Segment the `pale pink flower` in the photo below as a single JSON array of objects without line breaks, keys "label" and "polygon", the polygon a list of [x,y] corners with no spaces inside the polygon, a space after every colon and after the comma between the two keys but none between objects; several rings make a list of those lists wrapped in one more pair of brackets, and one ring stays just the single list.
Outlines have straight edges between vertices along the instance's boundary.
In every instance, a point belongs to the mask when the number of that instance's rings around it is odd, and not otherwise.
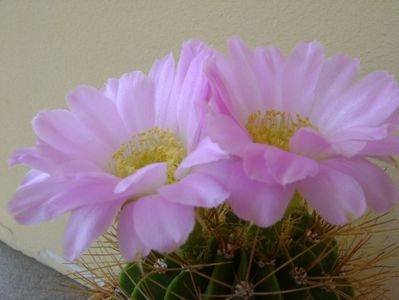
[{"label": "pale pink flower", "polygon": [[204,115],[207,110],[209,87],[203,72],[203,63],[214,52],[201,42],[189,41],[183,45],[180,59],[175,71],[173,56],[169,55],[155,63],[147,76],[140,72],[134,72],[108,81],[104,89],[100,90],[87,86],[80,86],[66,97],[69,110],[42,111],[33,119],[33,127],[37,137],[36,147],[17,150],[10,160],[11,164],[22,163],[32,168],[9,204],[9,210],[19,222],[26,224],[38,223],[71,212],[64,238],[64,249],[67,259],[73,260],[83,253],[95,239],[108,230],[118,215],[118,237],[122,254],[128,259],[134,259],[138,255],[147,255],[151,249],[162,252],[171,251],[185,242],[195,223],[194,207],[214,207],[223,201],[228,195],[226,188],[214,178],[208,167],[213,164],[213,171],[224,168],[223,164],[218,165],[218,161],[226,156],[210,139],[203,136]]},{"label": "pale pink flower", "polygon": [[385,172],[370,161],[370,156],[388,162],[391,155],[399,154],[399,138],[393,134],[399,124],[398,114],[399,96],[397,84],[390,74],[378,71],[357,80],[359,61],[338,53],[327,60],[319,42],[301,43],[286,57],[275,47],[249,49],[237,37],[229,41],[229,55],[217,54],[209,63],[206,71],[213,87],[215,112],[207,120],[208,134],[222,149],[232,155],[232,161],[236,161],[230,184],[231,196],[228,201],[237,215],[243,219],[250,220],[261,226],[271,225],[282,218],[295,191],[299,192],[324,219],[333,224],[344,224],[352,217],[359,218],[369,207],[378,212],[387,212],[398,199],[398,190]]}]

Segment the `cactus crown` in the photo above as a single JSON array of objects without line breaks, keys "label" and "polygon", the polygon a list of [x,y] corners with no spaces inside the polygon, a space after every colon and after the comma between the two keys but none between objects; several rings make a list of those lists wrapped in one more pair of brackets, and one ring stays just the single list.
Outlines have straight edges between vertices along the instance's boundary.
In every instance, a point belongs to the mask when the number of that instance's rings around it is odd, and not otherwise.
[{"label": "cactus crown", "polygon": [[309,213],[305,207],[290,210],[286,218],[270,228],[260,228],[248,222],[239,219],[232,213],[227,205],[215,209],[199,210],[195,229],[184,246],[177,251],[166,255],[152,253],[140,262],[129,264],[120,275],[120,285],[124,293],[130,295],[130,299],[163,299],[167,300],[188,299],[264,299],[276,300],[297,299],[353,299],[354,290],[348,278],[345,277],[343,258],[339,254],[338,244],[333,233],[336,228],[323,222],[317,215]]},{"label": "cactus crown", "polygon": [[268,228],[260,228],[235,216],[226,204],[213,209],[198,209],[196,226],[185,245],[173,253],[164,254],[153,252],[146,257],[132,263],[125,263],[120,256],[115,233],[110,231],[80,259],[79,264],[90,273],[80,271],[71,275],[90,287],[91,300],[148,299],[154,300],[187,299],[225,299],[308,300],[386,299],[383,283],[387,280],[399,275],[395,269],[384,266],[385,261],[391,257],[397,257],[399,253],[398,247],[394,244],[384,246],[380,244],[376,248],[370,241],[371,237],[376,237],[379,233],[385,235],[390,230],[397,230],[397,221],[388,219],[384,216],[374,217],[370,215],[355,225],[333,226],[328,224],[304,205],[304,201],[297,195],[283,220]]}]

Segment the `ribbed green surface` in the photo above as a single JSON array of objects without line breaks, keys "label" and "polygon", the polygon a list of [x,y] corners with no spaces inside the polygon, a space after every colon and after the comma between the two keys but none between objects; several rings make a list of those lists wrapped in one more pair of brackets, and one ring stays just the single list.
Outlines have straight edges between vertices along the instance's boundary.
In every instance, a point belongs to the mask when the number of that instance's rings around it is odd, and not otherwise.
[{"label": "ribbed green surface", "polygon": [[[191,247],[195,247],[195,255],[199,255],[200,243],[206,243],[207,249],[213,249],[200,257],[202,262],[188,265],[180,252],[164,257],[158,254],[154,254],[147,258],[141,266],[134,264],[128,265],[120,277],[120,286],[127,295],[131,295],[131,299],[157,299],[161,300],[196,299],[255,299],[278,300],[299,300],[304,299],[339,300],[349,299],[354,296],[354,292],[349,282],[341,278],[337,278],[336,274],[340,260],[337,243],[333,238],[324,238],[318,241],[315,235],[311,236],[312,216],[305,214],[294,216],[297,220],[291,233],[291,237],[284,239],[277,239],[276,235],[280,234],[280,230],[260,229],[249,227],[247,235],[258,238],[254,249],[246,246],[222,251],[216,247],[214,242],[201,238],[197,229],[194,237],[190,238],[185,247],[183,253],[189,256]],[[281,246],[281,240],[286,242]]]}]

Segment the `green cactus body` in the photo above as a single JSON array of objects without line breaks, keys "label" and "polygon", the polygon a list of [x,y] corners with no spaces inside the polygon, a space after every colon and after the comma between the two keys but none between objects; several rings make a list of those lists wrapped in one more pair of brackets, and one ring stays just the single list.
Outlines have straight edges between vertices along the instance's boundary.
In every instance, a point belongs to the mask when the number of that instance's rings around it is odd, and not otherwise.
[{"label": "green cactus body", "polygon": [[178,275],[179,271],[174,271],[173,268],[178,268],[177,264],[167,257],[164,259],[158,259],[154,266],[153,271],[148,273],[139,281],[131,294],[133,299],[142,300],[146,300],[146,295],[151,294],[153,298],[158,299],[163,299],[166,292],[170,284],[174,279]]},{"label": "green cactus body", "polygon": [[279,292],[281,291],[279,282],[274,272],[275,269],[274,264],[256,263],[256,261],[253,265],[253,283],[257,284],[256,289],[255,299],[258,300],[266,298],[272,300],[284,300],[283,296]]},{"label": "green cactus body", "polygon": [[120,287],[126,294],[131,295],[137,284],[140,282],[142,278],[144,273],[137,264],[130,264],[120,273],[119,280],[119,285]]},{"label": "green cactus body", "polygon": [[173,259],[169,256],[152,255],[152,259],[146,258],[141,268],[137,263],[128,265],[120,277],[120,286],[131,299],[179,300],[184,299],[231,299],[302,300],[309,299],[336,300],[353,299],[354,291],[347,279],[339,277],[339,265],[340,257],[336,240],[332,237],[325,234],[312,215],[302,211],[291,214],[290,222],[277,224],[270,228],[264,229],[248,224],[229,215],[224,218],[225,228],[219,226],[217,231],[204,231],[198,226],[181,250],[173,254],[178,259]]},{"label": "green cactus body", "polygon": [[211,268],[206,268],[203,270],[190,271],[188,270],[182,270],[175,278],[171,283],[166,293],[164,298],[159,298],[162,299],[168,300],[189,299],[199,299],[204,292],[207,286],[209,280],[207,279],[211,274]]}]

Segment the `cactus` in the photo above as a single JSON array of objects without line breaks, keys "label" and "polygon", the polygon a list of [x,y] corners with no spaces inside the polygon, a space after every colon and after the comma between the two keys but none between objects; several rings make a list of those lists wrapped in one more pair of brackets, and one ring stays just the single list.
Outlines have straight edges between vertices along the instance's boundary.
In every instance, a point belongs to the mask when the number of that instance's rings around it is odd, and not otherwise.
[{"label": "cactus", "polygon": [[[358,222],[342,226],[330,226],[314,213],[309,213],[307,209],[288,209],[288,213],[282,221],[269,228],[259,228],[247,222],[240,220],[232,214],[227,206],[222,206],[217,209],[198,210],[197,225],[185,245],[173,253],[163,254],[153,252],[148,256],[133,263],[127,263],[121,258],[115,228],[108,232],[76,262],[82,270],[69,275],[84,285],[73,287],[79,294],[90,295],[90,300],[163,299],[267,299],[274,300],[293,299],[297,300],[308,299],[334,299],[379,300],[388,299],[389,290],[384,285],[387,281],[399,276],[397,267],[388,263],[399,257],[399,246],[394,242],[384,239],[388,232],[398,231],[399,224],[397,219],[389,219],[386,215],[378,216],[368,215]],[[376,238],[380,241],[378,243],[370,241]]]},{"label": "cactus", "polygon": [[269,228],[261,228],[237,218],[226,205],[216,209],[198,211],[198,221],[195,229],[184,246],[176,252],[167,254],[152,253],[141,261],[129,264],[122,271],[119,278],[119,284],[124,294],[133,299],[163,299],[167,300],[190,299],[268,299],[272,300],[311,299],[337,300],[354,299],[355,293],[349,278],[344,276],[345,258],[340,253],[334,233],[336,228],[325,223],[315,214],[309,213],[306,208],[290,210],[285,219]]}]

